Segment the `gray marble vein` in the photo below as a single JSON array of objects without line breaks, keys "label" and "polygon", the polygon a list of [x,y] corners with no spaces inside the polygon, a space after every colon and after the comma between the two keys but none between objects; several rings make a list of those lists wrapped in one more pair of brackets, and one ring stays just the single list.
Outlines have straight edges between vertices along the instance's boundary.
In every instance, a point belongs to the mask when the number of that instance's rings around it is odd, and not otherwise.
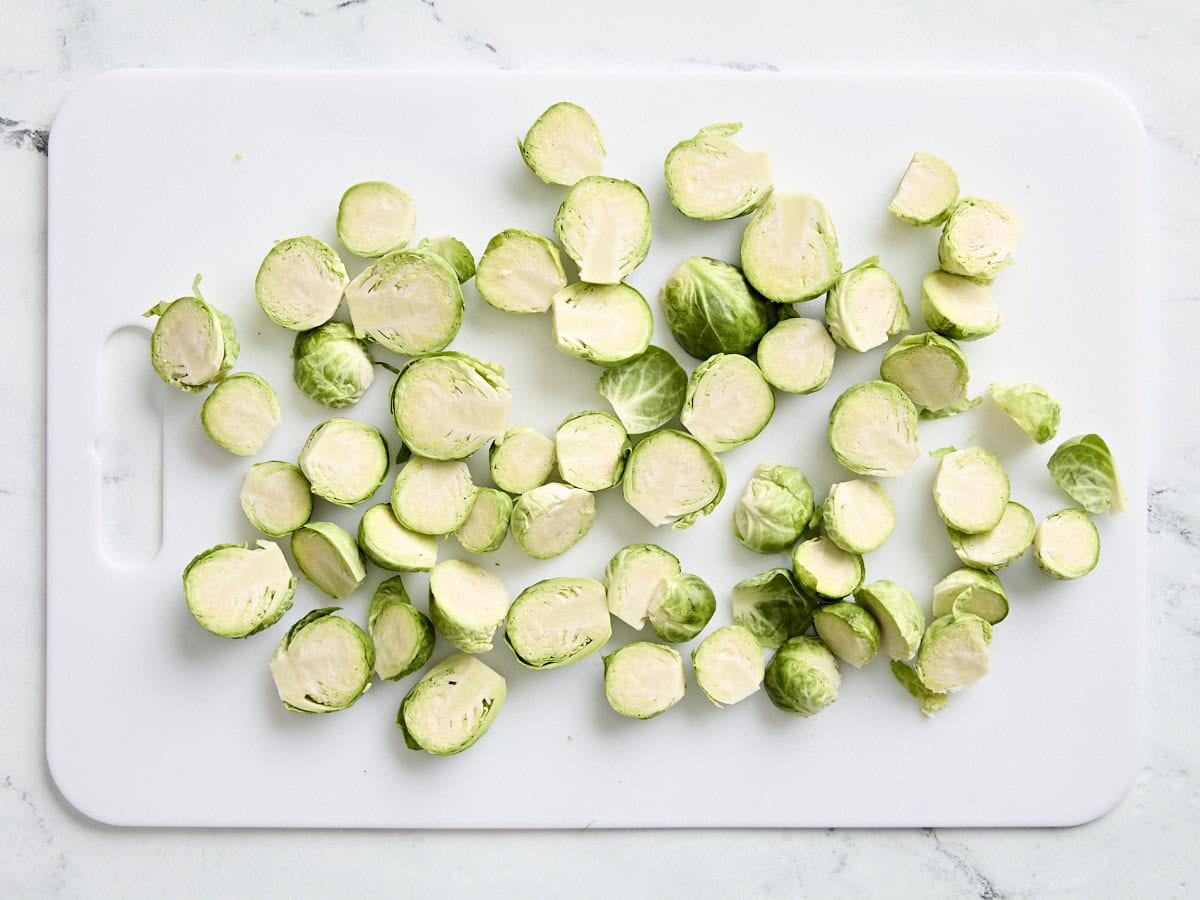
[{"label": "gray marble vein", "polygon": [[43,155],[47,155],[49,134],[48,129],[39,128],[24,122],[0,116],[0,145],[23,150],[30,150]]}]

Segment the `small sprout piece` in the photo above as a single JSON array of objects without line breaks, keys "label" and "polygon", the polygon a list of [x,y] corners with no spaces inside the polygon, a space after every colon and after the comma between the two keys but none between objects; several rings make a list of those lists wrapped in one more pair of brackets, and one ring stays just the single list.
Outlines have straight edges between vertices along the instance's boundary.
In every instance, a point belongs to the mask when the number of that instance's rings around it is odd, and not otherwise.
[{"label": "small sprout piece", "polygon": [[928,410],[935,413],[966,401],[969,372],[966,358],[958,347],[948,339],[931,332],[906,336],[884,354],[880,368],[880,375],[883,380],[900,387],[919,410]]},{"label": "small sprout piece", "polygon": [[191,560],[183,572],[184,595],[189,609],[201,626],[220,637],[241,638],[265,629],[276,622],[291,607],[296,581],[278,545],[258,540],[256,549],[248,549],[245,544],[222,544],[205,551]]},{"label": "small sprout piece", "polygon": [[860,668],[874,658],[878,651],[880,642],[880,626],[867,610],[849,601],[840,601],[820,606],[814,611],[813,622],[816,632],[823,642],[835,656],[856,668]]},{"label": "small sprout piece", "polygon": [[920,419],[925,420],[947,418],[973,409],[982,403],[982,395],[974,398],[966,398],[935,411],[927,408],[921,409],[919,413]]},{"label": "small sprout piece", "polygon": [[884,488],[876,482],[857,479],[831,485],[822,509],[821,525],[829,539],[841,549],[851,553],[864,554],[878,549],[891,536],[896,524],[895,510],[891,500]]},{"label": "small sprout piece", "polygon": [[814,610],[820,601],[801,592],[790,569],[777,568],[743,580],[732,588],[732,612],[734,623],[748,629],[763,647],[778,648],[789,638],[802,634],[810,627]]},{"label": "small sprout piece", "polygon": [[932,331],[955,340],[973,340],[992,334],[1000,327],[1002,319],[989,287],[962,276],[942,271],[935,271],[925,276],[922,283],[921,306],[926,325]]},{"label": "small sprout piece", "polygon": [[446,235],[435,237],[425,237],[417,244],[417,249],[430,252],[440,257],[449,264],[457,276],[461,285],[475,276],[476,270],[476,263],[470,250],[463,242],[452,236]]},{"label": "small sprout piece", "polygon": [[313,504],[309,483],[300,470],[289,462],[269,461],[255,464],[245,475],[240,495],[242,509],[253,526],[268,536],[277,537],[289,534],[306,523],[311,516]]},{"label": "small sprout piece", "polygon": [[1060,444],[1048,461],[1048,468],[1055,483],[1076,502],[1089,512],[1095,514],[1103,512],[1120,513],[1125,512],[1127,503],[1112,453],[1103,439],[1096,433],[1072,438]]},{"label": "small sprout piece", "polygon": [[466,459],[486,443],[502,436],[507,429],[512,400],[510,388],[504,379],[502,368],[456,353],[446,353],[412,361],[402,370],[393,387],[391,398],[391,410],[398,431],[405,444],[415,453],[436,460]]},{"label": "small sprout piece", "polygon": [[1002,384],[993,383],[988,387],[991,397],[1021,429],[1039,444],[1045,443],[1056,436],[1060,422],[1061,405],[1058,399],[1050,396],[1042,386],[1028,383]]},{"label": "small sprout piece", "polygon": [[159,303],[144,313],[143,317],[158,317],[150,339],[150,356],[153,369],[167,385],[189,392],[201,392],[228,373],[236,361],[240,348],[233,323],[228,316],[204,300],[199,291],[200,275],[193,281],[193,295]]},{"label": "small sprout piece", "polygon": [[500,548],[507,534],[514,502],[506,492],[493,488],[479,488],[476,494],[467,518],[454,533],[463,549],[474,554],[490,553]]},{"label": "small sprout piece", "polygon": [[789,393],[811,393],[825,386],[832,374],[836,351],[836,346],[823,324],[815,319],[792,317],[782,319],[764,335],[757,348],[756,359],[764,377],[771,386]]},{"label": "small sprout piece", "polygon": [[901,290],[893,277],[878,265],[878,257],[871,257],[851,269],[844,271],[830,289],[825,302],[826,325],[833,341],[846,349],[865,352],[886,343],[890,337],[908,330],[910,326],[910,315]]},{"label": "small sprout piece", "polygon": [[901,389],[885,381],[869,381],[849,387],[836,401],[830,413],[828,432],[829,442],[835,457],[847,469],[858,474],[891,477],[901,476],[919,456],[920,450],[917,440],[917,409]]},{"label": "small sprout piece", "polygon": [[634,359],[646,351],[653,335],[653,312],[644,297],[634,288],[626,284],[592,284],[577,281],[557,292],[553,299],[553,335],[556,347],[564,354],[603,366],[611,366]]},{"label": "small sprout piece", "polygon": [[682,411],[688,385],[688,374],[668,351],[652,345],[644,353],[634,359],[605,370],[600,374],[597,390],[610,404],[629,434],[646,434],[664,425]]},{"label": "small sprout piece", "polygon": [[355,334],[402,355],[421,356],[443,350],[459,332],[463,315],[463,296],[456,271],[441,257],[428,251],[404,250],[389,254],[374,262],[348,285],[345,296]]},{"label": "small sprout piece", "polygon": [[253,373],[239,372],[219,382],[201,406],[200,419],[205,431],[216,444],[231,453],[241,456],[251,456],[258,453],[280,422],[281,415],[277,394],[264,379]]},{"label": "small sprout piece", "polygon": [[855,592],[862,584],[866,573],[862,555],[842,550],[826,536],[822,535],[802,542],[795,547],[792,553],[794,575],[801,588],[821,599],[832,600],[841,599]]},{"label": "small sprout piece", "polygon": [[490,474],[496,486],[512,494],[522,494],[546,483],[555,466],[555,441],[528,426],[520,425],[509,429],[502,437],[493,442],[488,454]]},{"label": "small sprout piece", "polygon": [[685,428],[714,452],[728,451],[750,441],[764,429],[773,415],[775,407],[774,394],[755,363],[746,357],[736,354],[717,354],[699,365],[692,373],[680,419]]},{"label": "small sprout piece", "polygon": [[328,322],[337,311],[349,281],[344,265],[333,248],[316,238],[303,236],[277,242],[264,258],[256,276],[255,292],[258,303],[268,318],[285,328],[295,331],[308,331]]},{"label": "small sprout piece", "polygon": [[704,639],[692,653],[693,669],[698,686],[711,702],[718,707],[735,704],[758,690],[762,683],[765,669],[762,648],[755,634],[741,625],[729,625],[717,630]]},{"label": "small sprout piece", "polygon": [[510,526],[514,538],[523,551],[533,559],[545,559],[555,557],[567,552],[589,532],[595,520],[596,513],[594,497],[590,492],[556,482],[551,482],[520,495],[514,505]]},{"label": "small sprout piece", "polygon": [[477,491],[466,463],[435,461],[414,455],[399,471],[392,488],[390,504],[398,522],[407,529],[423,534],[438,535],[451,533],[460,528],[470,515]]},{"label": "small sprout piece", "polygon": [[360,550],[352,536],[340,526],[330,522],[309,522],[291,534],[291,547],[293,555],[302,572],[321,590],[336,600],[350,596],[365,579],[365,569]]},{"label": "small sprout piece", "polygon": [[406,246],[412,238],[416,225],[416,209],[411,197],[401,189],[384,182],[373,181],[356,184],[347,189],[340,200],[336,223],[337,236],[344,247],[353,254],[362,257],[380,257]]},{"label": "small sprout piece", "polygon": [[382,680],[397,680],[423,667],[432,653],[436,639],[434,628],[429,618],[412,605],[399,575],[382,581],[373,595],[368,614],[368,629],[375,651],[375,670]]},{"label": "small sprout piece", "polygon": [[925,687],[911,667],[900,661],[894,659],[890,665],[891,671],[896,680],[908,691],[910,695],[920,703],[920,711],[923,716],[930,718],[937,712],[946,707],[948,700],[947,694],[932,691]]},{"label": "small sprout piece", "polygon": [[917,653],[925,626],[925,617],[920,605],[911,593],[891,580],[880,580],[859,588],[854,594],[857,604],[873,616],[880,628],[880,645],[885,653],[893,660],[909,660]]},{"label": "small sprout piece", "polygon": [[632,182],[598,176],[589,176],[578,181],[570,190],[560,207],[554,221],[555,232],[567,253],[579,266],[581,281],[597,284],[618,284],[646,258],[651,238],[651,220],[649,203],[641,189]]},{"label": "small sprout piece", "polygon": [[533,669],[553,669],[573,663],[600,649],[611,636],[611,623],[603,585],[593,579],[562,577],[545,580],[528,587],[520,593],[509,609],[504,639],[522,666]]},{"label": "small sprout piece", "polygon": [[357,402],[375,380],[374,362],[368,350],[367,342],[355,336],[353,327],[345,322],[332,321],[313,330],[298,334],[293,347],[293,378],[300,390],[311,399],[335,409],[347,407]]},{"label": "small sprout piece", "polygon": [[956,554],[965,565],[987,571],[992,571],[1005,567],[1025,553],[1032,543],[1035,532],[1035,523],[1031,512],[1021,504],[1010,501],[1005,507],[1000,523],[990,531],[980,534],[970,534],[948,529],[950,540]]},{"label": "small sprout piece", "polygon": [[691,435],[670,429],[657,432],[645,438],[635,446],[627,462],[623,483],[623,494],[626,502],[654,526],[669,524],[678,529],[690,527],[700,516],[710,514],[724,496],[726,482],[724,466],[711,451]]},{"label": "small sprout piece", "polygon": [[374,647],[370,637],[357,625],[344,617],[333,615],[339,607],[316,609],[302,618],[291,627],[274,651],[270,666],[279,697],[287,709],[298,712],[317,714],[336,712],[350,707],[369,689],[375,663]]},{"label": "small sprout piece", "polygon": [[653,630],[660,639],[668,643],[681,643],[692,639],[705,628],[716,611],[716,600],[712,589],[699,576],[683,573],[663,578],[658,584],[647,611],[647,616]]},{"label": "small sprout piece", "polygon": [[681,574],[680,562],[675,556],[660,547],[650,544],[637,544],[624,547],[613,556],[605,570],[603,581],[609,612],[637,630],[644,626],[650,605],[662,580]]},{"label": "small sprout piece", "polygon": [[998,458],[990,452],[978,447],[969,447],[942,456],[932,487],[933,496],[940,516],[951,529],[969,534],[982,534],[995,528],[1004,514],[1010,495],[1009,479]]},{"label": "small sprout piece", "polygon": [[523,141],[517,142],[523,158],[531,170],[545,183],[569,186],[588,176],[599,175],[603,170],[606,152],[598,126],[587,111],[574,103],[563,101],[554,104],[542,113],[529,129]]},{"label": "small sprout piece", "polygon": [[813,513],[814,501],[812,488],[800,470],[790,466],[760,464],[734,509],[733,522],[735,535],[742,544],[753,551],[766,554],[785,551],[795,543],[806,528]]},{"label": "small sprout piece", "polygon": [[558,428],[555,437],[555,455],[559,471],[564,481],[578,488],[595,492],[606,490],[620,484],[632,446],[624,426],[613,416],[600,412],[581,412],[569,416]]},{"label": "small sprout piece", "polygon": [[391,462],[388,445],[381,431],[375,427],[347,418],[331,418],[319,424],[312,430],[299,455],[298,466],[310,483],[313,494],[341,506],[352,506],[372,496],[385,479]]},{"label": "small sprout piece", "polygon": [[842,269],[834,225],[821,201],[811,195],[773,193],[763,202],[746,227],[741,243],[740,257],[743,271],[748,282],[768,300],[788,304],[813,298],[827,291],[836,281]]},{"label": "small sprout piece", "polygon": [[992,624],[1002,621],[1008,614],[1009,606],[1005,590],[999,578],[991,573],[967,567],[955,570],[936,584],[933,589],[932,613],[934,617],[941,617],[956,612],[967,612],[976,615]]},{"label": "small sprout piece", "polygon": [[942,270],[989,284],[1001,270],[1012,265],[1022,236],[1022,223],[1016,213],[1006,206],[989,200],[965,197],[953,206],[944,225],[938,249],[939,261]]},{"label": "small sprout piece", "polygon": [[618,649],[603,658],[606,697],[613,711],[630,718],[647,719],[661,714],[679,702],[685,694],[686,684],[683,663],[679,654],[672,648],[648,642],[634,642]]},{"label": "small sprout piece", "polygon": [[429,575],[429,612],[434,625],[450,644],[462,652],[477,653],[491,651],[493,644],[493,635],[505,620],[509,605],[509,593],[500,579],[471,562],[459,560],[447,560],[435,566]]},{"label": "small sprout piece", "polygon": [[435,536],[418,533],[405,528],[396,518],[389,504],[383,503],[370,507],[360,519],[358,530],[358,544],[366,556],[379,567],[394,571],[428,571],[436,564],[438,552],[438,542]]},{"label": "small sprout piece", "polygon": [[783,711],[806,717],[814,715],[836,701],[841,679],[835,656],[818,638],[809,636],[792,637],[778,649],[765,669],[764,686],[773,704]]},{"label": "small sprout piece", "polygon": [[684,261],[667,280],[660,293],[660,302],[668,324],[675,338],[687,353],[702,360],[718,353],[750,354],[777,318],[777,309],[751,289],[737,267],[716,259],[694,256]]},{"label": "small sprout piece", "polygon": [[1033,549],[1036,561],[1041,570],[1054,578],[1066,580],[1081,577],[1093,570],[1099,561],[1100,539],[1097,529],[1088,516],[1081,510],[1068,508],[1048,516],[1037,528],[1033,544]]},{"label": "small sprout piece", "polygon": [[956,173],[945,161],[930,153],[918,151],[913,156],[903,175],[888,209],[890,213],[910,225],[917,226],[938,225],[946,220],[958,196],[959,185]]},{"label": "small sprout piece", "polygon": [[667,188],[672,204],[687,217],[703,220],[718,220],[735,218],[757,209],[772,191],[772,176],[768,153],[760,151],[748,151],[731,139],[742,127],[741,122],[710,125],[701,129],[696,135],[675,145],[666,157],[664,171]]},{"label": "small sprout piece", "polygon": [[550,310],[555,293],[568,285],[558,246],[548,238],[524,230],[508,229],[492,237],[479,261],[475,277],[476,288],[483,299],[496,309],[511,313],[541,313]]},{"label": "small sprout piece", "polygon": [[397,725],[402,729],[406,745],[412,750],[424,750],[435,755],[452,755],[467,749],[483,737],[503,705],[506,695],[506,680],[476,657],[461,653],[452,655],[429,669],[412,687],[401,702],[397,717]]},{"label": "small sprout piece", "polygon": [[914,671],[921,683],[930,691],[941,693],[957,693],[968,688],[987,672],[992,631],[991,625],[980,617],[967,613],[957,613],[935,619],[928,627],[917,655]]}]

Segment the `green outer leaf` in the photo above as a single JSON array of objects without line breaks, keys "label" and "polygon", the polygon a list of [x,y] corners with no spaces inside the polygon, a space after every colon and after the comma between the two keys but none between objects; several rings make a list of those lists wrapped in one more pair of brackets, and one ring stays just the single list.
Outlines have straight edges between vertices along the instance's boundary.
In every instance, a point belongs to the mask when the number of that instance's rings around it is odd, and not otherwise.
[{"label": "green outer leaf", "polygon": [[1005,384],[994,383],[988,386],[991,397],[1020,428],[1040,445],[1056,437],[1060,423],[1061,405],[1058,399],[1050,396],[1041,385],[1029,383]]},{"label": "green outer leaf", "polygon": [[893,660],[890,665],[891,672],[897,681],[908,691],[910,695],[920,703],[920,710],[922,715],[929,718],[938,711],[945,708],[948,702],[948,695],[944,693],[934,692],[925,687],[911,667],[898,660]]},{"label": "green outer leaf", "polygon": [[779,648],[787,639],[803,634],[811,625],[813,613],[819,604],[819,599],[802,591],[797,584],[791,571],[785,568],[775,568],[743,580],[736,584],[731,591],[733,622],[748,629],[764,647]]},{"label": "green outer leaf", "polygon": [[733,514],[733,526],[735,537],[749,549],[764,554],[781,552],[789,548],[800,538],[813,514],[814,495],[810,484],[798,468],[780,465],[760,464],[736,505]]},{"label": "green outer leaf", "polygon": [[688,374],[669,352],[652,344],[643,354],[629,361],[604,370],[599,377],[597,390],[612,406],[617,416],[631,435],[645,434],[663,426],[680,413],[684,404],[688,387]]},{"label": "green outer leaf", "polygon": [[1120,513],[1125,511],[1127,502],[1112,453],[1102,438],[1097,433],[1072,437],[1058,446],[1047,464],[1051,475],[1057,485],[1088,512],[1095,514],[1103,512]]},{"label": "green outer leaf", "polygon": [[716,611],[716,599],[711,587],[701,578],[695,574],[681,573],[663,579],[650,603],[648,618],[655,633],[662,640],[668,643],[681,643],[692,639],[705,628]]}]

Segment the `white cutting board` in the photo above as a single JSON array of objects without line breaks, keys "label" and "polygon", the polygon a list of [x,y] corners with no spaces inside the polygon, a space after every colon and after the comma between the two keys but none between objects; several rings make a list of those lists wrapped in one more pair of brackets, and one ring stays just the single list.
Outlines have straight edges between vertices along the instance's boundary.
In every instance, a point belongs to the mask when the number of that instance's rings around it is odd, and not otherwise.
[{"label": "white cutting board", "polygon": [[[107,822],[134,825],[442,827],[1019,825],[1077,823],[1103,813],[1127,791],[1140,760],[1145,580],[1146,165],[1142,128],[1131,106],[1104,84],[1077,76],[918,77],[834,76],[118,72],[89,83],[66,102],[52,128],[49,195],[47,599],[48,609],[47,756],[59,788],[83,813]],[[393,180],[416,198],[419,234],[455,233],[478,255],[491,234],[512,226],[548,233],[563,190],[540,183],[522,164],[514,140],[551,101],[577,100],[598,120],[610,151],[606,172],[644,185],[655,213],[651,255],[629,280],[649,298],[686,255],[735,259],[743,222],[692,223],[669,207],[660,171],[666,150],[707,123],[744,120],[744,144],[770,150],[779,187],[821,195],[835,219],[846,264],[877,254],[902,284],[916,315],[921,275],[936,266],[936,229],[908,229],[885,212],[893,187],[914,149],[934,150],[957,166],[965,192],[1011,203],[1027,226],[1019,260],[994,286],[1006,323],[994,337],[967,345],[977,393],[991,381],[1037,380],[1064,399],[1063,437],[1096,430],[1113,445],[1132,503],[1124,517],[1100,517],[1104,556],[1092,576],[1070,584],[1045,579],[1028,556],[1001,574],[1012,598],[1012,615],[995,629],[991,674],[928,722],[879,660],[860,672],[846,667],[838,703],[811,720],[780,714],[762,693],[719,711],[693,685],[680,706],[652,721],[623,720],[605,705],[600,653],[562,671],[523,671],[502,643],[484,658],[509,679],[508,703],[483,741],[457,758],[407,751],[393,719],[410,682],[378,683],[349,711],[318,717],[285,712],[275,695],[267,660],[290,623],[329,600],[303,581],[282,623],[242,642],[215,638],[192,621],[181,596],[180,571],[193,554],[216,543],[255,539],[236,502],[246,461],[215,448],[194,419],[202,400],[158,383],[146,357],[144,308],[186,293],[198,271],[207,297],[234,318],[243,345],[237,368],[263,373],[279,391],[286,418],[259,458],[294,459],[309,428],[332,413],[301,396],[290,380],[291,335],[267,321],[254,303],[253,275],[273,240],[306,233],[331,241],[341,190],[360,179]],[[728,454],[729,493],[717,512],[687,532],[649,528],[612,491],[599,497],[598,526],[566,556],[534,564],[509,543],[487,560],[513,593],[544,576],[601,574],[608,557],[626,542],[659,541],[712,584],[721,602],[713,627],[728,622],[730,586],[787,558],[754,555],[731,538],[730,510],[758,461],[799,464],[819,491],[846,477],[824,443],[828,408],[847,385],[876,376],[880,355],[840,352],[833,383],[813,396],[780,395],[775,419],[757,441]],[[568,412],[606,406],[593,389],[599,370],[554,351],[547,317],[506,317],[483,304],[468,284],[465,326],[453,347],[507,365],[515,396],[513,419],[550,432]],[[928,496],[935,461],[924,454],[907,476],[887,483],[901,518],[897,534],[867,561],[868,579],[894,578],[928,603],[931,585],[958,565]],[[1018,498],[1040,518],[1065,505],[1043,468],[1054,445],[1036,447],[990,402],[966,416],[921,425],[922,450],[978,442],[1002,454]],[[381,369],[378,383],[350,413],[394,433],[387,410],[391,376]],[[360,624],[382,572],[372,568],[365,586],[343,606]],[[318,501],[316,515],[354,527],[355,515]],[[692,367],[659,318],[655,338]],[[405,577],[417,605],[425,607],[426,576]],[[608,651],[636,636],[618,622]],[[451,539],[442,558],[463,555]]]}]

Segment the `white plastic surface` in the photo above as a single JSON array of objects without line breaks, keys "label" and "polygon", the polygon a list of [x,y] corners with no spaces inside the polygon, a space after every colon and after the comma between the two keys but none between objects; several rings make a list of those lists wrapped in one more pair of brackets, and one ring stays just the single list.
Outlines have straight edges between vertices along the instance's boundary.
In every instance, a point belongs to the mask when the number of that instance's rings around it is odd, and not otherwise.
[{"label": "white plastic surface", "polygon": [[[60,789],[84,814],[116,824],[373,827],[854,826],[1072,824],[1098,816],[1127,791],[1139,759],[1142,698],[1146,441],[1143,299],[1146,167],[1141,125],[1126,101],[1100,82],[1074,76],[898,77],[119,72],[94,81],[68,100],[53,125],[50,154],[48,343],[47,758]],[[885,209],[913,149],[936,151],[957,168],[965,193],[1000,199],[1021,212],[1026,236],[1016,264],[993,288],[1006,320],[997,335],[966,345],[977,394],[991,381],[1040,381],[1064,400],[1062,438],[1096,430],[1113,445],[1132,505],[1125,516],[1099,518],[1104,551],[1097,571],[1073,584],[1045,579],[1028,555],[1003,572],[1013,611],[995,630],[991,673],[929,722],[880,661],[845,674],[838,703],[811,720],[784,716],[761,694],[719,711],[693,685],[680,706],[651,721],[624,720],[605,705],[600,653],[562,671],[523,671],[500,640],[485,659],[509,679],[508,702],[485,738],[464,755],[442,759],[407,750],[393,719],[411,681],[378,683],[349,711],[318,717],[285,712],[275,695],[267,660],[287,626],[328,599],[304,581],[284,622],[241,642],[218,639],[197,626],[183,603],[179,574],[192,555],[216,543],[256,539],[236,502],[249,463],[215,447],[195,419],[202,399],[161,386],[146,362],[144,383],[163,393],[162,546],[148,563],[118,567],[101,550],[102,469],[96,443],[115,404],[102,402],[102,355],[107,339],[157,301],[186,294],[197,271],[206,297],[233,317],[243,345],[237,368],[260,372],[278,389],[286,418],[258,459],[294,459],[310,427],[334,413],[304,398],[290,381],[291,334],[267,321],[254,303],[253,276],[271,241],[303,233],[334,241],[334,214],[343,188],[363,179],[393,180],[416,199],[419,235],[456,234],[478,255],[492,233],[514,226],[549,234],[563,189],[542,184],[523,164],[513,141],[549,103],[566,97],[587,107],[601,126],[609,151],[606,173],[638,181],[652,200],[655,233],[648,260],[628,279],[652,301],[672,268],[693,253],[735,260],[744,222],[692,223],[670,208],[660,172],[666,150],[707,123],[743,120],[745,145],[769,149],[779,189],[816,192],[832,211],[847,266],[876,253],[906,291],[919,329],[919,279],[936,265],[937,229],[909,229]],[[525,559],[511,541],[484,561],[516,592],[550,575],[600,575],[611,553],[628,542],[659,542],[712,584],[721,601],[712,628],[729,621],[729,587],[787,559],[754,555],[731,538],[730,510],[757,462],[799,464],[819,492],[846,477],[824,443],[827,410],[846,385],[876,376],[881,352],[840,352],[832,384],[812,396],[779,395],[775,418],[760,438],[726,455],[729,491],[719,510],[687,532],[649,528],[613,490],[598,497],[598,526],[566,556],[540,563]],[[922,457],[904,479],[886,481],[901,522],[893,539],[867,559],[867,579],[894,578],[929,605],[931,586],[957,564],[928,494],[935,462],[923,451],[977,442],[999,453],[1012,474],[1013,494],[1040,518],[1068,504],[1044,470],[1055,443],[1037,447],[989,401],[971,414],[921,425]],[[506,316],[487,307],[468,283],[466,324],[453,347],[506,365],[515,394],[514,419],[550,432],[569,412],[607,406],[593,390],[599,369],[555,352],[547,318]],[[348,413],[395,433],[388,414],[389,373]],[[343,606],[360,624],[382,572],[371,567],[366,585]],[[318,501],[316,515],[354,527],[357,514]],[[655,339],[692,367],[659,316]],[[652,636],[616,623],[610,647]],[[405,577],[416,604],[425,606],[426,576]],[[157,490],[156,479],[130,473],[134,492]],[[466,555],[450,539],[442,558]],[[352,274],[365,263],[344,253]],[[485,479],[483,453],[471,465]]]}]

